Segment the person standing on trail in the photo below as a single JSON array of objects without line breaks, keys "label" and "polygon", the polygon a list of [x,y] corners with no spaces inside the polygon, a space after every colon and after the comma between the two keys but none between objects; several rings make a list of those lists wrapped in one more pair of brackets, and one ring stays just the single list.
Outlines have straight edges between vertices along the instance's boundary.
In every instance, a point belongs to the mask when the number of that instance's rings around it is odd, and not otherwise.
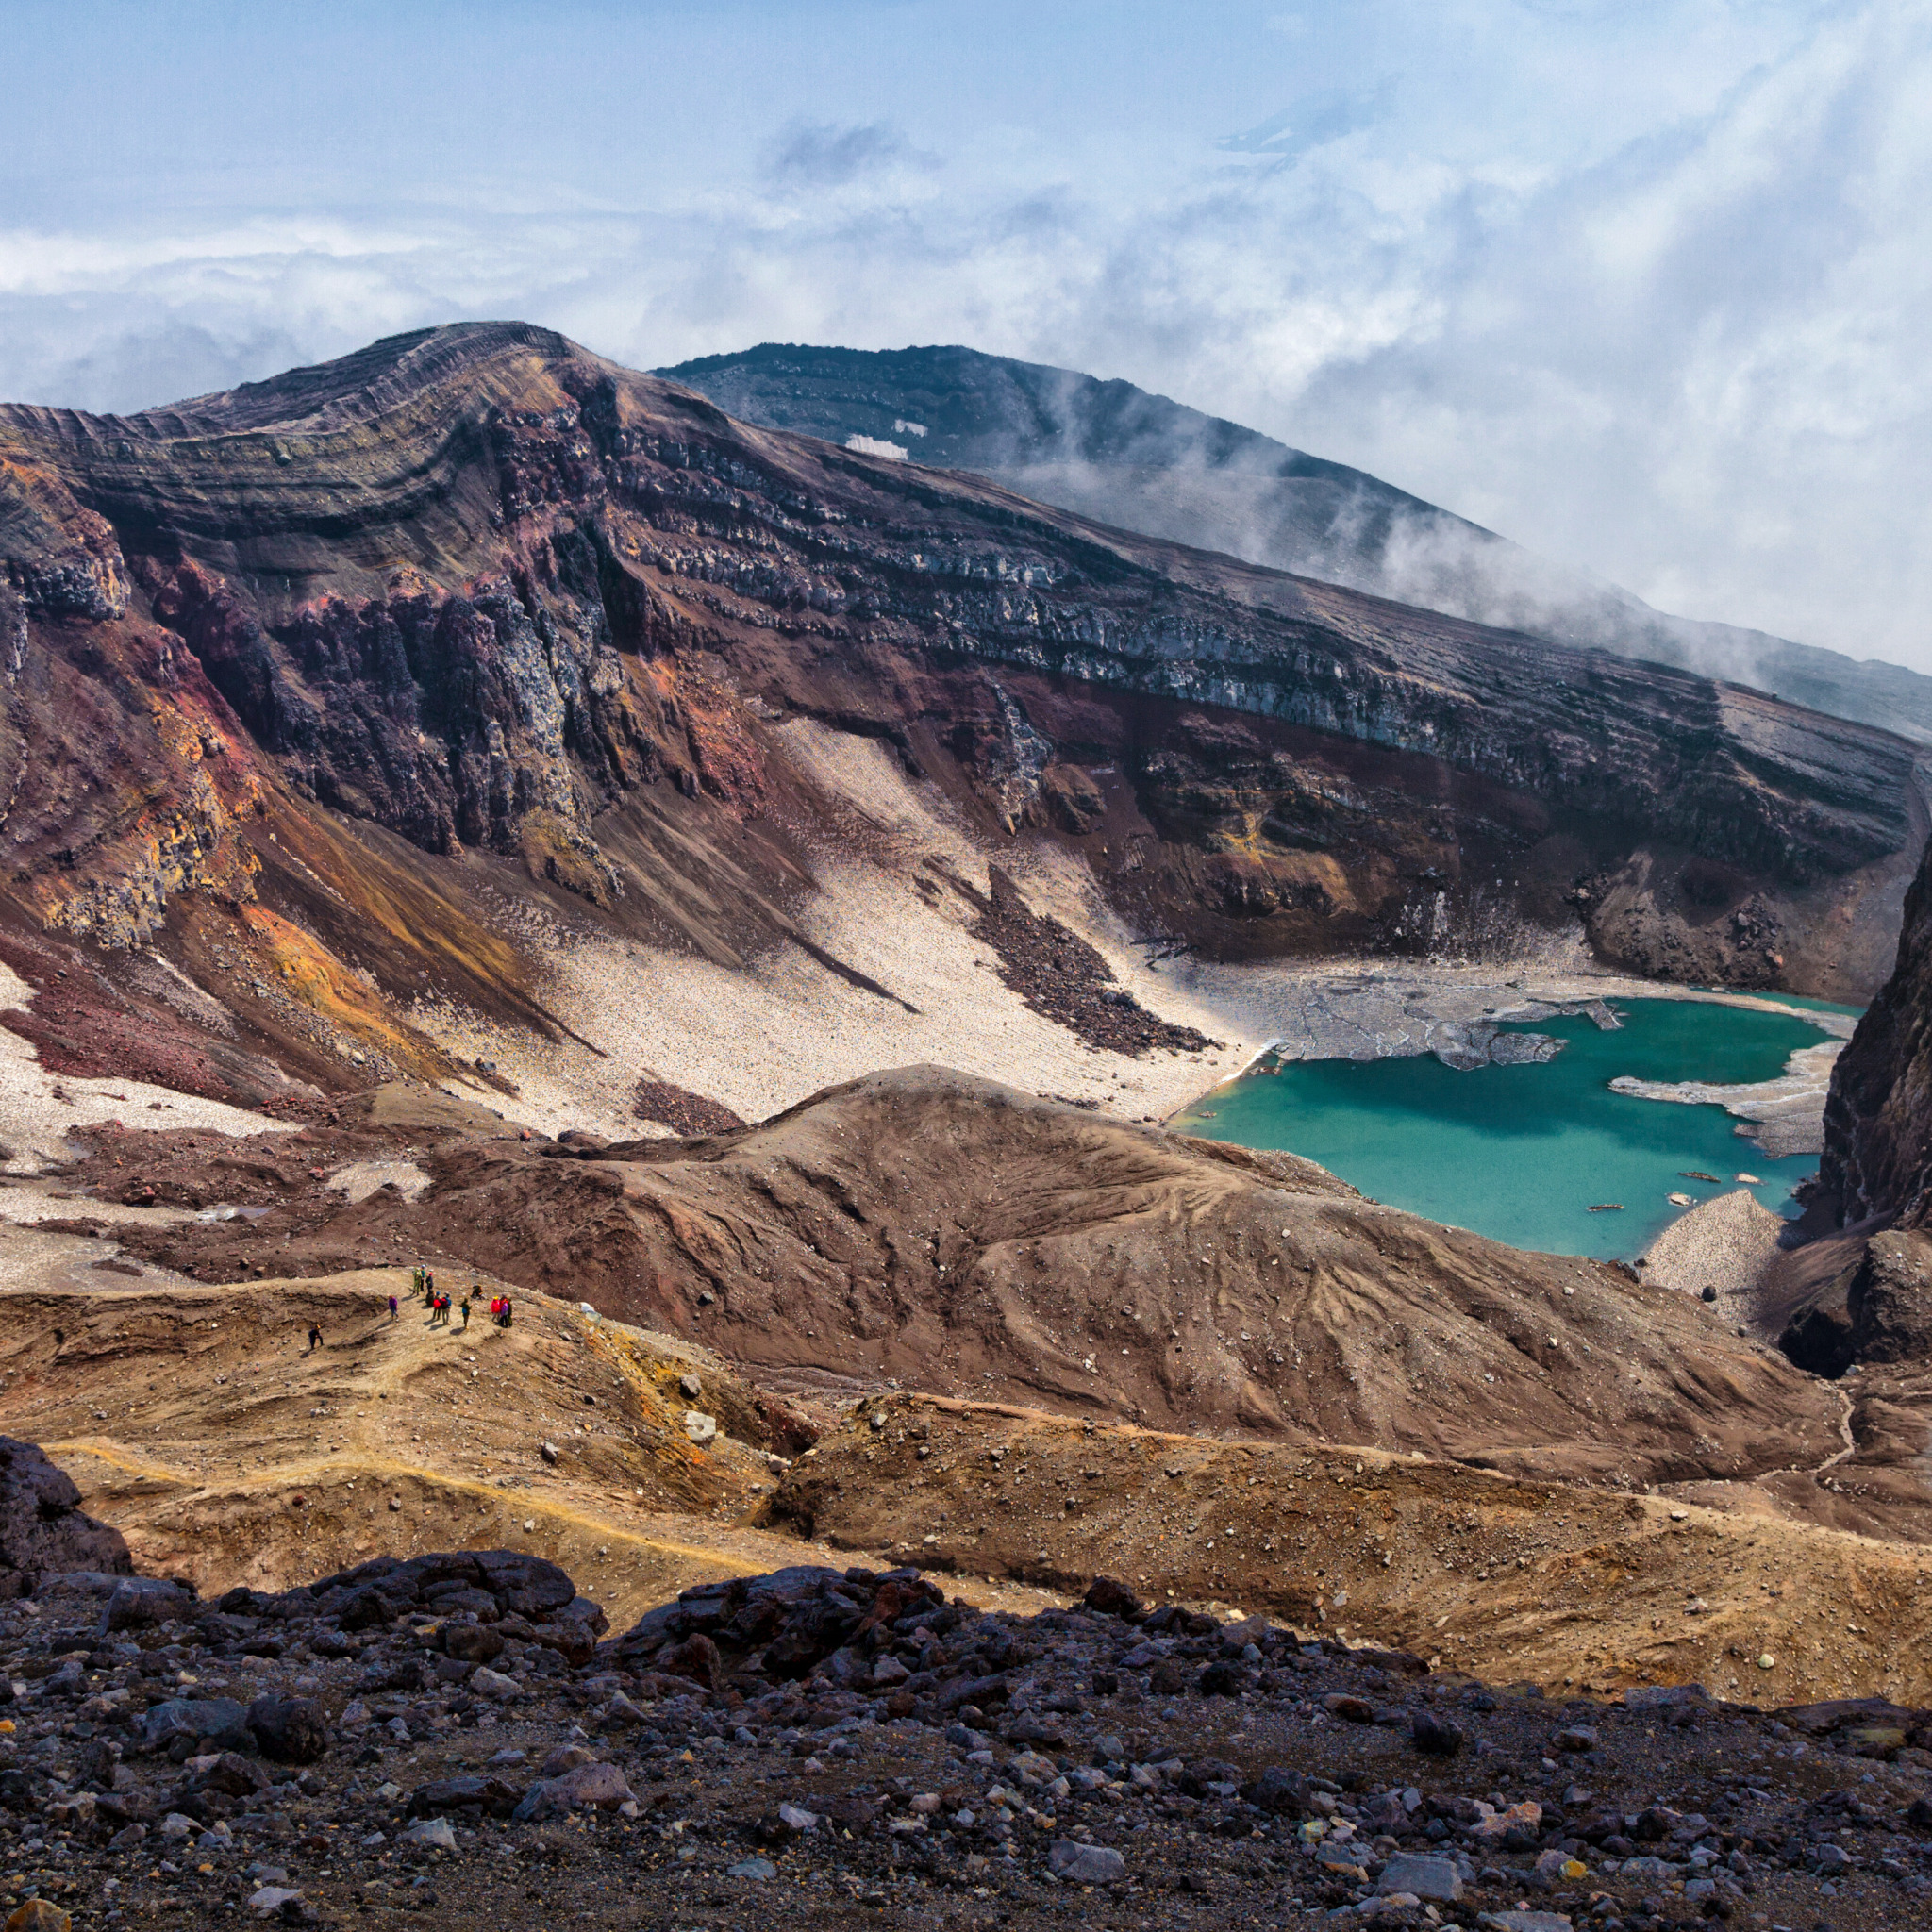
[{"label": "person standing on trail", "polygon": [[389,1314],[391,1323],[399,1318],[399,1307],[398,1297],[394,1294],[391,1294],[388,1298]]},{"label": "person standing on trail", "polygon": [[323,1339],[321,1330],[318,1325],[311,1324],[308,1332],[308,1349],[311,1354],[321,1347]]},{"label": "person standing on trail", "polygon": [[460,1307],[462,1317],[462,1328],[466,1332],[470,1322],[472,1304],[470,1294],[466,1293],[461,1302]]}]

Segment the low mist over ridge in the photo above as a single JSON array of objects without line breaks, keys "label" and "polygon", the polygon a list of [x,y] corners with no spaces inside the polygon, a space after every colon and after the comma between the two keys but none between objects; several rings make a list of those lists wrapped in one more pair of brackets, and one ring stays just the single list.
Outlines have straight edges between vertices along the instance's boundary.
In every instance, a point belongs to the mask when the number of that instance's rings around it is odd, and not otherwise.
[{"label": "low mist over ridge", "polygon": [[1680,666],[1932,743],[1932,678],[1877,660],[1861,660],[1742,627],[1672,616],[1589,572],[1543,557],[1372,475],[1119,381],[949,345],[882,352],[767,342],[741,353],[699,358],[658,373],[694,388],[741,419],[921,463],[978,471],[1035,498],[1104,522],[1494,626]]}]

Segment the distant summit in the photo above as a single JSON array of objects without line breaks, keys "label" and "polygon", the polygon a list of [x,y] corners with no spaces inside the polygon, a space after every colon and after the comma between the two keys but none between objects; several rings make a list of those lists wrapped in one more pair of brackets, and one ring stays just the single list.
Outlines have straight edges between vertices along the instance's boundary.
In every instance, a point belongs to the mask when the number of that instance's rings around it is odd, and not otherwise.
[{"label": "distant summit", "polygon": [[1932,743],[1932,677],[1737,627],[1674,617],[1593,575],[1556,563],[1374,476],[1121,382],[947,345],[879,352],[767,342],[740,354],[701,358],[657,373],[696,390],[741,420],[824,439],[862,452],[985,474],[1031,497],[1119,527],[1158,536],[1487,625],[1694,670]]}]

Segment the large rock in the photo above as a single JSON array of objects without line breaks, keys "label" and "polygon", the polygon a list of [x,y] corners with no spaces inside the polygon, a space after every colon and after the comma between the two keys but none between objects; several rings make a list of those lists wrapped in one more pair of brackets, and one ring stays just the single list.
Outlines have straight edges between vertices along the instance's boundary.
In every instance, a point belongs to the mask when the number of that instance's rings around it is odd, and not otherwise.
[{"label": "large rock", "polygon": [[269,1774],[255,1760],[232,1751],[224,1751],[201,1775],[200,1783],[203,1789],[217,1790],[231,1797],[247,1798],[267,1789],[273,1781]]},{"label": "large rock", "polygon": [[312,1699],[266,1696],[256,1699],[247,1713],[247,1722],[264,1757],[282,1763],[306,1764],[316,1762],[325,1755],[330,1740],[329,1727],[321,1705]]},{"label": "large rock", "polygon": [[72,1919],[70,1914],[43,1899],[36,1898],[27,1901],[9,1915],[5,1924],[5,1932],[71,1932]]},{"label": "large rock", "polygon": [[499,1655],[509,1633],[549,1646],[574,1664],[588,1662],[608,1623],[600,1606],[579,1594],[569,1574],[548,1559],[511,1550],[430,1552],[406,1559],[376,1557],[277,1596],[255,1596],[234,1607],[244,1614],[267,1617],[322,1617],[348,1632],[385,1628],[411,1611],[447,1619],[438,1641],[448,1657],[463,1663],[486,1664]]},{"label": "large rock", "polygon": [[1279,1815],[1296,1816],[1306,1809],[1309,1789],[1306,1777],[1280,1765],[1265,1767],[1258,1777],[1241,1788],[1241,1798],[1266,1811]]},{"label": "large rock", "polygon": [[610,1763],[583,1764],[558,1777],[541,1780],[532,1785],[514,1809],[513,1818],[519,1822],[537,1820],[581,1808],[613,1809],[633,1798],[622,1770]]},{"label": "large rock", "polygon": [[150,1750],[164,1751],[184,1742],[202,1752],[255,1751],[258,1747],[245,1707],[232,1698],[215,1697],[204,1699],[172,1699],[150,1707],[141,1721],[141,1740]]},{"label": "large rock", "polygon": [[1854,1358],[1860,1361],[1891,1363],[1932,1359],[1932,1237],[1917,1232],[1889,1231],[1868,1241],[1863,1259],[1850,1285],[1847,1299]]},{"label": "large rock", "polygon": [[[801,1677],[901,1618],[939,1611],[945,1598],[938,1586],[910,1569],[886,1573],[798,1566],[758,1576],[735,1578],[688,1589],[675,1602],[649,1611],[617,1641],[618,1657],[629,1668],[652,1668],[718,1687],[725,1675],[744,1671],[782,1680]],[[849,1661],[855,1669],[861,1660],[855,1652]],[[868,1681],[872,1662],[864,1658]]]},{"label": "large rock", "polygon": [[43,1576],[64,1572],[91,1572],[118,1576],[131,1575],[134,1565],[123,1536],[80,1511],[80,1493],[72,1481],[32,1442],[0,1436],[0,1599],[32,1594]]},{"label": "large rock", "polygon": [[409,1796],[407,1808],[411,1817],[420,1818],[449,1811],[462,1811],[470,1807],[497,1817],[508,1817],[522,1795],[518,1788],[498,1775],[485,1773],[442,1778],[418,1788]]},{"label": "large rock", "polygon": [[447,1656],[458,1660],[474,1664],[492,1662],[504,1651],[506,1640],[497,1630],[485,1624],[458,1624],[446,1626],[441,1633],[442,1648]]},{"label": "large rock", "polygon": [[101,1635],[151,1626],[192,1615],[197,1606],[194,1591],[172,1580],[131,1575],[119,1581],[102,1609]]},{"label": "large rock", "polygon": [[1095,1612],[1118,1617],[1125,1621],[1139,1622],[1144,1614],[1144,1607],[1129,1586],[1115,1578],[1102,1575],[1094,1578],[1083,1599],[1085,1606]]},{"label": "large rock", "polygon": [[1058,1840],[1050,1847],[1049,1867],[1054,1875],[1068,1883],[1090,1884],[1111,1884],[1120,1882],[1125,1875],[1124,1860],[1119,1852],[1108,1847],[1068,1840]]},{"label": "large rock", "polygon": [[1385,1895],[1400,1892],[1411,1893],[1425,1902],[1457,1902],[1462,1898],[1462,1883],[1457,1864],[1449,1857],[1425,1855],[1398,1854],[1388,1860],[1376,1883],[1376,1892]]}]

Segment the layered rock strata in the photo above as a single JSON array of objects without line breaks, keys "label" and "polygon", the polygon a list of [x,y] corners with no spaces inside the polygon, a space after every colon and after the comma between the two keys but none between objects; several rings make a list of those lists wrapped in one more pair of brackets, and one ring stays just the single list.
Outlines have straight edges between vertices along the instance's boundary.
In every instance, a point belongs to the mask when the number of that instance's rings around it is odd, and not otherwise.
[{"label": "layered rock strata", "polygon": [[1932,1216],[1932,853],[1928,853],[1907,895],[1895,968],[1835,1064],[1825,1108],[1825,1141],[1819,1183],[1846,1224],[1879,1217],[1909,1226],[1924,1226]]},{"label": "layered rock strata", "polygon": [[813,885],[811,844],[836,819],[770,725],[799,714],[888,741],[996,846],[1023,830],[1077,852],[1130,927],[1233,958],[1345,947],[1502,949],[1580,916],[1602,952],[1649,972],[1834,992],[1874,983],[1924,819],[1911,745],[1740,688],[1470,624],[1088,524],[964,475],[920,470],[736,424],[700,398],[522,325],[466,325],[391,339],[338,362],[123,420],[18,407],[0,411],[0,625],[13,727],[0,759],[16,917],[109,948],[151,943],[203,986],[230,971],[263,984],[235,1042],[294,1074],[341,1077],[324,1036],[346,1028],[380,1066],[436,1072],[439,1059],[384,996],[441,996],[549,1026],[491,892],[733,960],[796,929],[788,908]]}]

